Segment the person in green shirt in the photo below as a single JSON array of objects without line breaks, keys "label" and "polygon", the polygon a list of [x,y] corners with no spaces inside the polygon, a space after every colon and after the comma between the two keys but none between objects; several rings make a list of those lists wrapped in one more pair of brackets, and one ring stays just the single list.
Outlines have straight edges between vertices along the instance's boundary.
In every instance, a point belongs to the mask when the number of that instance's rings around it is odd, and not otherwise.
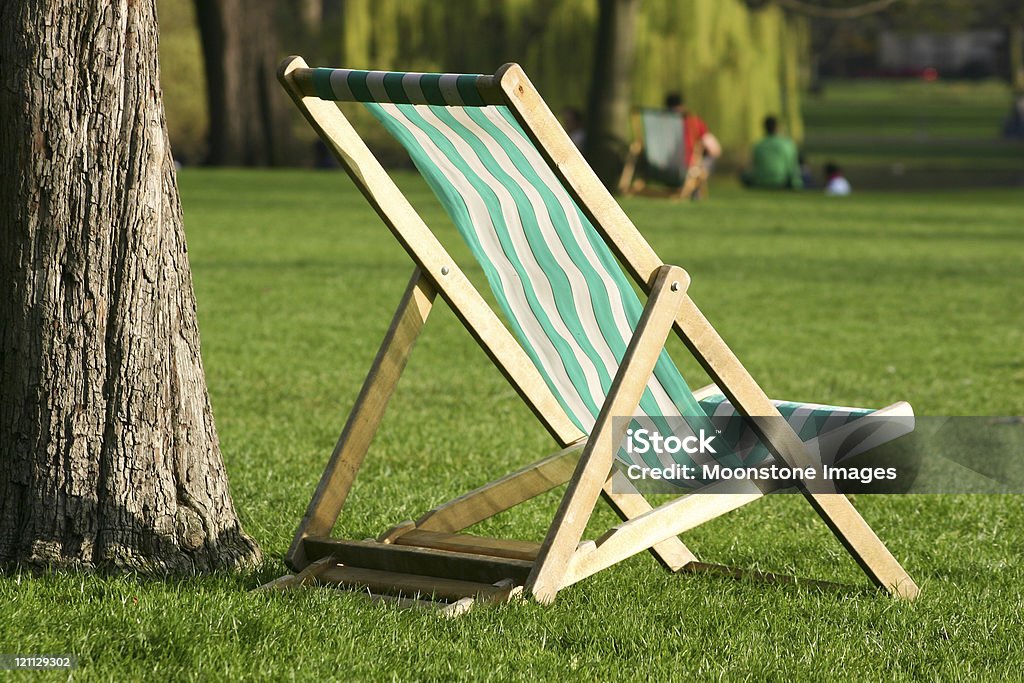
[{"label": "person in green shirt", "polygon": [[800,189],[803,185],[797,147],[791,139],[778,133],[778,120],[773,116],[767,116],[764,121],[765,137],[753,146],[752,167],[743,173],[742,178],[743,184],[748,187],[783,189]]}]

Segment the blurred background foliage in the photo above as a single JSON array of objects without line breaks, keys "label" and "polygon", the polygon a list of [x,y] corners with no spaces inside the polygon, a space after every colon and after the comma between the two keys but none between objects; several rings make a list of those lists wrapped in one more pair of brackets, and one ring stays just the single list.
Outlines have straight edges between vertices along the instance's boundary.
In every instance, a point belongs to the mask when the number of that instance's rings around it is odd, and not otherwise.
[{"label": "blurred background foliage", "polygon": [[157,0],[160,26],[160,50],[161,80],[169,134],[176,159],[185,163],[197,163],[204,159],[208,126],[202,52],[193,6],[186,0]]},{"label": "blurred background foliage", "polygon": [[[591,82],[599,9],[596,0],[463,0],[455,3],[432,0],[298,0],[261,6],[261,0],[244,0],[234,3],[242,13],[237,20],[245,24],[245,13],[273,11],[280,54],[302,54],[310,64],[380,69],[490,73],[506,61],[520,62],[556,113],[568,105],[584,110]],[[752,8],[741,0],[645,0],[636,4],[635,30],[636,52],[632,89],[633,105],[660,106],[667,91],[683,92],[693,110],[707,120],[731,157],[738,159],[760,134],[760,122],[768,112],[780,115],[794,138],[803,137],[800,102],[810,41],[807,20],[773,5]],[[177,158],[189,164],[206,160],[208,126],[202,49],[194,4],[186,0],[159,0],[162,76],[171,139]],[[291,132],[299,152],[284,156],[294,163],[312,163],[312,131],[297,121]],[[385,159],[399,159],[386,136],[377,134],[370,142]],[[238,111],[231,116],[260,116],[259,111]],[[356,108],[357,125],[368,119]]]}]

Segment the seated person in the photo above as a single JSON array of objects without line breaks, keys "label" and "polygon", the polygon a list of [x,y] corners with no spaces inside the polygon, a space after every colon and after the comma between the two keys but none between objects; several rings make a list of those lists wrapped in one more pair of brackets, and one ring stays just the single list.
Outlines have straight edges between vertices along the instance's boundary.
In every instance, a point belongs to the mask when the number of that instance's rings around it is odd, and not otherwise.
[{"label": "seated person", "polygon": [[801,189],[803,183],[796,145],[790,138],[778,134],[778,119],[773,116],[767,116],[764,121],[765,137],[754,146],[753,151],[751,168],[744,172],[741,177],[743,184],[748,187],[783,189]]},{"label": "seated person", "polygon": [[842,175],[842,171],[838,164],[831,162],[825,165],[826,184],[825,189],[825,194],[829,196],[846,196],[850,194],[853,189],[847,179]]},{"label": "seated person", "polygon": [[[714,167],[715,161],[722,153],[721,144],[711,131],[703,119],[689,110],[681,94],[677,93],[669,93],[665,98],[665,109],[682,115],[684,123],[684,163],[691,172],[703,172],[705,177],[709,176]],[[694,158],[694,153],[698,146],[698,142],[701,153],[700,158]],[[700,192],[699,187],[695,194]]]}]

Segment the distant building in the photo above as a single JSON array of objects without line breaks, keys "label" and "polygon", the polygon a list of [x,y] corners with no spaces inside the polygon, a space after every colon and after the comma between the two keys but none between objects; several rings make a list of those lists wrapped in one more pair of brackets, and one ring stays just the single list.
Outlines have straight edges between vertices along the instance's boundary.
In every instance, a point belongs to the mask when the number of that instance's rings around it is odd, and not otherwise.
[{"label": "distant building", "polygon": [[948,34],[932,33],[905,34],[887,31],[880,34],[878,59],[880,69],[894,74],[934,68],[944,75],[986,76],[995,74],[999,67],[999,52],[1005,37],[1003,32],[998,30],[975,30]]}]

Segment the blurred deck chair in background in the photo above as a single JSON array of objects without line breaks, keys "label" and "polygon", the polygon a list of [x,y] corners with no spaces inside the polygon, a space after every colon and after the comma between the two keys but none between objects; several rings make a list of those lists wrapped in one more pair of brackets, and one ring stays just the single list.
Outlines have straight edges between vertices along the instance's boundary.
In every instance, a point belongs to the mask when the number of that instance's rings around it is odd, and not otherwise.
[{"label": "blurred deck chair in background", "polygon": [[[494,76],[313,69],[298,57],[287,59],[278,74],[283,86],[414,261],[410,282],[285,560],[295,572],[268,585],[329,584],[412,600],[440,602],[456,613],[475,601],[499,602],[523,592],[546,604],[560,590],[645,549],[671,571],[716,571],[716,566],[700,563],[677,535],[765,495],[766,491],[750,484],[730,493],[691,492],[655,509],[612,464],[626,428],[615,416],[654,422],[673,416],[706,421],[710,415],[734,417],[756,433],[764,457],[787,463],[806,463],[809,457],[801,438],[812,440],[865,414],[909,413],[905,403],[878,412],[771,402],[764,394],[687,295],[688,274],[661,261],[599,181],[518,65],[504,65]],[[551,435],[561,451],[433,508],[415,521],[400,522],[371,541],[341,540],[330,535],[391,395],[438,295],[445,301]],[[407,151],[479,261],[506,321],[502,322],[380,165],[333,101],[361,101]],[[801,491],[875,583],[894,595],[911,599],[918,588],[842,494]],[[469,527],[563,484],[569,484],[550,526],[539,541],[485,537],[463,533]],[[674,329],[719,386],[691,393],[663,346]],[[581,538],[597,502],[602,496],[624,521],[594,541]],[[623,267],[648,297],[644,304],[623,272]],[[787,419],[803,424],[799,437]]]},{"label": "blurred deck chair in background", "polygon": [[[706,199],[708,191],[708,171],[699,163],[703,156],[703,144],[698,140],[695,144],[692,157],[697,162],[687,166],[685,155],[685,118],[681,113],[662,109],[645,109],[632,112],[633,139],[618,185],[619,192],[624,195],[640,194],[681,199],[699,196]],[[652,182],[663,189],[651,187]]]}]

